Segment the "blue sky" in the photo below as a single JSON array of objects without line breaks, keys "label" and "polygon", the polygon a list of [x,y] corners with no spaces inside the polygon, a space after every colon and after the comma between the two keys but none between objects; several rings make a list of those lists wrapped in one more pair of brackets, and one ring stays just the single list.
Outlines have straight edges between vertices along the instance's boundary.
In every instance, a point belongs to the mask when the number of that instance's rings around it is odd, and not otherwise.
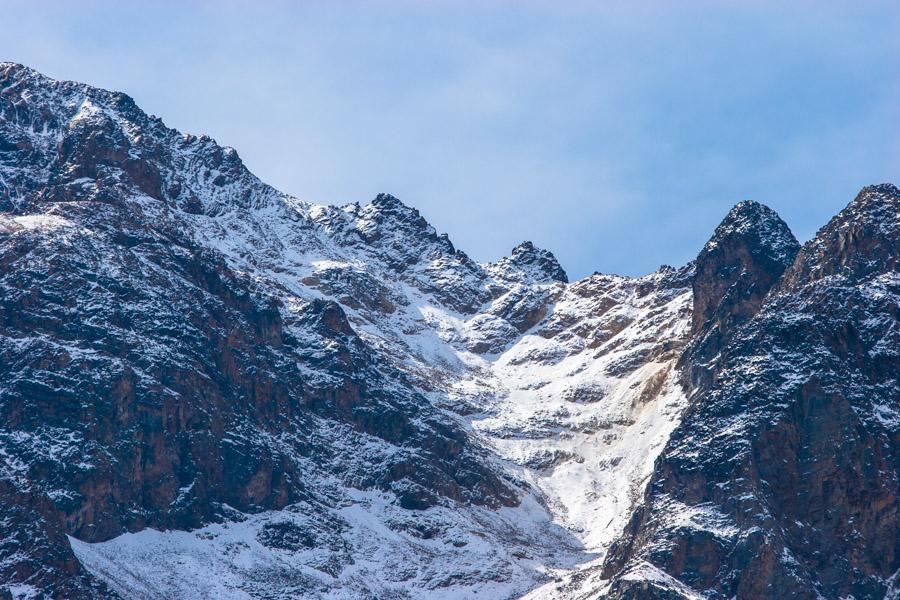
[{"label": "blue sky", "polygon": [[554,251],[572,278],[595,271],[636,274],[692,259],[732,204],[750,197],[777,209],[801,240],[807,239],[866,184],[900,180],[900,4],[885,2],[597,2],[145,2],[57,2],[5,0],[0,58],[25,63],[57,78],[78,80],[131,94],[144,109],[184,132],[206,133],[237,150],[254,173],[285,192],[319,203],[365,202],[384,190],[415,206],[462,249],[478,260],[495,260],[525,238]]}]

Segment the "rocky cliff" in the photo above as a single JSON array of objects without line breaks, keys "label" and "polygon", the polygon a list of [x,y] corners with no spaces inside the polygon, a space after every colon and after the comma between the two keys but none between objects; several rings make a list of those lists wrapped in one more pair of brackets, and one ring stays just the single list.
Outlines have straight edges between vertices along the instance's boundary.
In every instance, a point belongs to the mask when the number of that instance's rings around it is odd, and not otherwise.
[{"label": "rocky cliff", "polygon": [[[606,560],[606,575],[613,577],[608,596],[616,598],[876,598],[895,597],[894,579],[900,564],[900,488],[898,482],[900,459],[900,372],[898,326],[900,286],[896,265],[900,244],[900,192],[892,185],[866,187],[853,202],[806,243],[780,274],[784,260],[767,269],[746,269],[749,286],[768,290],[763,299],[744,304],[742,320],[726,335],[710,361],[701,341],[684,359],[691,363],[697,350],[704,351],[703,364],[692,368],[708,372],[691,392],[690,403],[656,465],[642,505]],[[759,264],[793,246],[775,222],[767,244],[753,245],[759,236],[736,246],[752,248],[744,262]],[[721,323],[695,319],[703,336]],[[706,248],[698,259],[697,274],[705,272]],[[708,306],[710,298],[695,297],[693,306]],[[749,287],[738,277],[729,291]]]}]

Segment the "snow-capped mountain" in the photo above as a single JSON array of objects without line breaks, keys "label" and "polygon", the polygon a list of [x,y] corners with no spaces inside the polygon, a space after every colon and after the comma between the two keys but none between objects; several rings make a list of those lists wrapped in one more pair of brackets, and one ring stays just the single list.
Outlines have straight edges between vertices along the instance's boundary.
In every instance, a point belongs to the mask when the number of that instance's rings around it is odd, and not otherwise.
[{"label": "snow-capped mountain", "polygon": [[897,255],[900,192],[891,185],[870,187],[802,249],[776,213],[756,203],[738,204],[692,263],[636,278],[597,274],[571,283],[552,253],[525,242],[494,264],[475,263],[412,208],[386,193],[363,205],[319,206],[280,193],[251,175],[233,149],[169,129],[124,95],[47,78],[21,65],[0,62],[0,582],[12,598],[803,598],[891,598],[900,561],[900,419]]}]

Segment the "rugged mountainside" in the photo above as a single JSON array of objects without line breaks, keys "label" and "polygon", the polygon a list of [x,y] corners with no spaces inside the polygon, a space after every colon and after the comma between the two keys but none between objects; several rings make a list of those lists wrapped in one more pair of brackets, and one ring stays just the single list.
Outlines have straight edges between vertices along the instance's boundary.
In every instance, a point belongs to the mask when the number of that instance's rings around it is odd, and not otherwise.
[{"label": "rugged mountainside", "polygon": [[[695,379],[688,408],[660,458],[640,508],[606,560],[605,575],[614,576],[609,595],[615,598],[723,597],[756,598],[895,598],[899,590],[888,591],[900,565],[900,336],[900,275],[896,269],[900,248],[900,193],[894,185],[869,186],[791,259],[795,246],[782,234],[760,245],[750,244],[751,262],[760,265],[755,280],[768,287],[785,264],[790,264],[762,301],[737,311],[746,317],[723,336],[708,364],[707,329],[721,326],[716,322],[701,324],[701,337],[685,356],[689,362],[699,353],[709,374]],[[735,301],[722,293],[695,302],[695,306]],[[697,273],[707,270],[700,263],[711,256],[705,249],[698,258]]]},{"label": "rugged mountainside", "polygon": [[739,203],[692,264],[636,278],[597,274],[572,283],[552,254],[526,241],[497,263],[477,264],[436,231],[416,210],[383,193],[366,205],[319,206],[282,194],[252,176],[233,149],[169,129],[122,94],[52,80],[18,64],[0,65],[0,596],[68,598],[597,598],[885,598],[900,564],[900,413],[897,255],[900,194],[892,185],[870,187],[802,248],[776,214],[758,203]]}]

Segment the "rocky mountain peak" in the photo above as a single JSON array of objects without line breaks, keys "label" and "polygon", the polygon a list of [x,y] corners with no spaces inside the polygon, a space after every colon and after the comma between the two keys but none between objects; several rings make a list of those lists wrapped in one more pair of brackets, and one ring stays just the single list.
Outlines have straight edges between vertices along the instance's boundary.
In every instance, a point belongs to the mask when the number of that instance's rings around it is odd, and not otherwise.
[{"label": "rocky mountain peak", "polygon": [[441,255],[465,257],[462,253],[458,252],[446,234],[438,234],[436,230],[421,214],[417,209],[407,205],[391,194],[379,193],[370,203],[358,209],[355,229],[367,244],[388,250],[399,259],[395,266],[408,267]]},{"label": "rocky mountain peak", "polygon": [[[169,128],[159,119],[144,113],[128,95],[96,88],[80,83],[54,80],[15,63],[3,63],[0,69],[0,172],[5,183],[0,189],[0,209],[21,212],[37,210],[37,203],[97,201],[120,205],[128,198],[149,197],[188,213],[212,215],[269,204],[278,194],[251,174],[233,149],[220,146],[209,136],[183,135]],[[30,189],[32,193],[24,197],[12,192],[17,189]]]},{"label": "rocky mountain peak", "polygon": [[151,121],[161,123],[158,119],[149,116],[140,109],[132,98],[124,93],[95,88],[78,82],[54,80],[29,67],[13,62],[0,63],[0,96],[19,111],[21,116],[27,115],[43,119],[41,131],[75,125],[91,116],[95,119],[112,118],[129,121],[134,125],[145,125]]},{"label": "rocky mountain peak", "polygon": [[769,290],[793,261],[800,246],[784,221],[771,209],[755,201],[743,201],[734,206],[717,228],[696,259],[696,271],[693,284],[694,296],[693,332],[698,333],[705,328],[714,327],[723,332],[729,327],[750,317],[758,308]]},{"label": "rocky mountain peak", "polygon": [[734,206],[719,225],[701,253],[713,253],[719,245],[726,245],[733,240],[739,239],[767,253],[771,259],[784,264],[790,264],[799,247],[799,244],[787,225],[775,211],[765,205],[753,200],[744,200]]},{"label": "rocky mountain peak", "polygon": [[391,194],[379,193],[372,201],[359,209],[359,215],[362,222],[370,228],[375,229],[381,226],[392,226],[399,227],[405,230],[420,232],[429,235],[436,235],[435,230],[420,213],[417,209],[407,205]]},{"label": "rocky mountain peak", "polygon": [[31,68],[21,64],[9,61],[4,61],[0,63],[0,83],[3,83],[4,88],[8,88],[13,85],[29,83],[34,84],[47,84],[54,81]]},{"label": "rocky mountain peak", "polygon": [[537,247],[530,241],[524,241],[512,249],[510,255],[488,266],[489,270],[498,277],[508,281],[542,283],[558,282],[567,283],[568,279],[567,275],[552,252]]},{"label": "rocky mountain peak", "polygon": [[805,244],[795,265],[786,275],[782,286],[786,289],[828,277],[835,276],[856,280],[897,270],[900,253],[900,192],[894,184],[884,183],[863,188],[852,202],[818,232],[814,239]]},{"label": "rocky mountain peak", "polygon": [[[418,209],[409,206],[393,195],[385,193],[379,193],[371,202],[360,209],[357,229],[367,241],[372,242],[383,238],[392,231],[401,233],[405,236],[415,237],[432,242],[440,238],[435,229],[421,214]],[[455,251],[451,244],[445,250],[451,253]],[[411,239],[405,243],[412,243]]]},{"label": "rocky mountain peak", "polygon": [[380,193],[370,202],[374,205],[386,210],[392,210],[412,212],[418,214],[417,210],[405,204],[398,198],[388,193]]},{"label": "rocky mountain peak", "polygon": [[19,81],[24,77],[28,77],[30,73],[36,73],[35,71],[15,62],[5,61],[0,62],[0,83],[2,83],[4,88],[7,88],[11,85]]}]

